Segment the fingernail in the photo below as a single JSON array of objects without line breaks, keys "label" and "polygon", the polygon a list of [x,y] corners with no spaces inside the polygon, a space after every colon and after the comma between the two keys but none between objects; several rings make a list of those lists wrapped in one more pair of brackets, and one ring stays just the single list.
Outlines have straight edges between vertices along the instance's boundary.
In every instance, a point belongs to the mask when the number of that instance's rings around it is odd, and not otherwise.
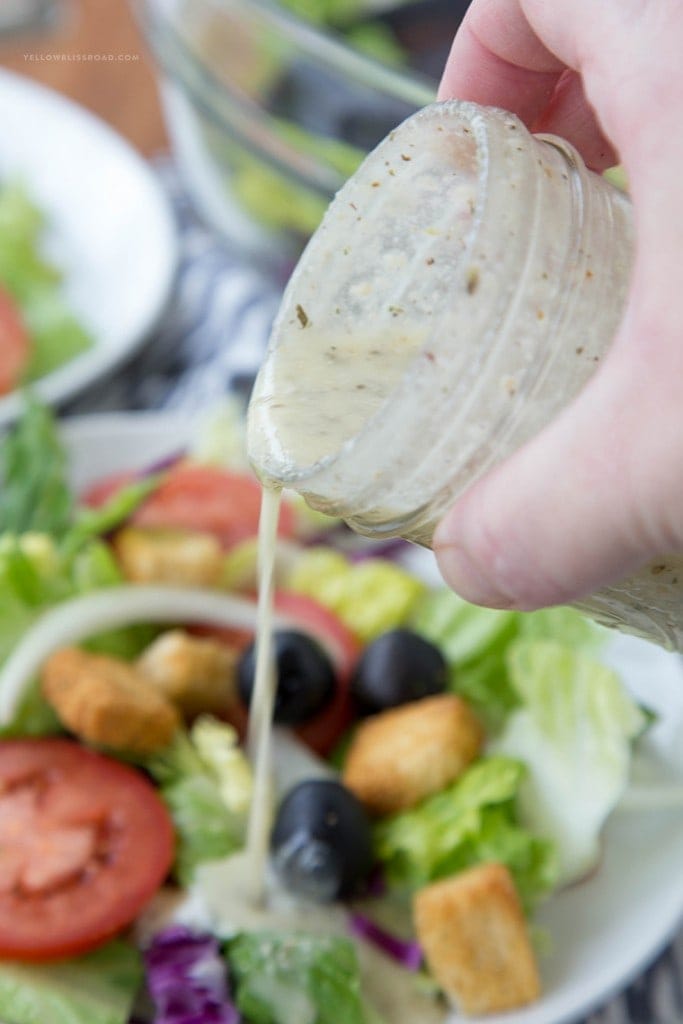
[{"label": "fingernail", "polygon": [[514,601],[507,595],[503,593],[493,580],[485,574],[464,548],[451,543],[439,545],[437,541],[435,545],[435,552],[439,568],[446,582],[461,596],[472,603],[499,609],[509,609],[514,607]]}]

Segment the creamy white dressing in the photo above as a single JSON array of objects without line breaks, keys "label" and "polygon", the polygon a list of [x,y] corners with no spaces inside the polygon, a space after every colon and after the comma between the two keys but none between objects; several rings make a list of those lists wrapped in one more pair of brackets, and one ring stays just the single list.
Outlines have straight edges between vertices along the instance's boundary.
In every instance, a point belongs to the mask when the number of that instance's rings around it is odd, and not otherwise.
[{"label": "creamy white dressing", "polygon": [[[269,443],[282,446],[285,461],[303,469],[336,452],[349,439],[357,435],[395,390],[425,343],[428,334],[424,326],[407,328],[399,323],[380,329],[359,332],[320,330],[316,322],[305,320],[306,328],[297,322],[274,357],[268,392],[260,398],[262,422],[268,431]],[[299,306],[302,317],[307,316]]]},{"label": "creamy white dressing", "polygon": [[[252,871],[245,852],[223,860],[200,865],[189,895],[179,903],[176,895],[161,892],[136,923],[136,939],[144,945],[160,930],[172,921],[194,929],[209,931],[226,940],[241,931],[297,931],[317,935],[349,936],[347,909],[339,904],[321,906],[294,898],[280,887],[269,874],[266,878],[267,903],[258,907],[253,906],[247,895],[247,884]],[[356,939],[363,997],[389,1024],[445,1024],[446,1006],[420,989],[414,976],[369,943]],[[302,1024],[303,1018],[296,1018],[298,1024]]]},{"label": "creamy white dressing", "polygon": [[271,744],[272,724],[276,687],[276,673],[273,651],[273,623],[275,555],[281,496],[281,490],[263,488],[258,541],[258,572],[259,578],[257,619],[255,679],[250,710],[247,749],[254,771],[254,785],[247,832],[246,853],[248,869],[246,881],[246,891],[253,906],[258,907],[263,904],[265,895],[265,875],[267,863],[272,814],[271,781]]}]

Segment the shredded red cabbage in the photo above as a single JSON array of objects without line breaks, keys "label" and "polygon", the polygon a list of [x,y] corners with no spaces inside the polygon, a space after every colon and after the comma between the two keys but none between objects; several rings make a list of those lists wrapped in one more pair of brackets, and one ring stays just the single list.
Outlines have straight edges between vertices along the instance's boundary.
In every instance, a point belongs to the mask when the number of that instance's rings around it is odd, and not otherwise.
[{"label": "shredded red cabbage", "polygon": [[390,561],[398,560],[411,546],[408,542],[399,537],[393,537],[381,539],[369,539],[355,533],[343,523],[326,530],[317,532],[305,538],[302,542],[305,547],[313,547],[321,545],[331,547],[343,554],[353,563],[375,558],[384,558]]},{"label": "shredded red cabbage", "polygon": [[372,559],[380,558],[389,561],[398,561],[405,553],[409,548],[408,542],[400,538],[393,538],[379,541],[375,541],[372,548],[368,548],[360,547],[355,550],[351,550],[346,552],[351,562],[355,564]]},{"label": "shredded red cabbage", "polygon": [[144,953],[147,987],[155,1007],[154,1024],[239,1024],[240,1016],[230,997],[226,964],[221,957],[217,940],[211,935],[197,934],[182,926],[172,926],[157,935]]},{"label": "shredded red cabbage", "polygon": [[385,895],[388,888],[386,879],[382,865],[377,861],[371,871],[369,876],[366,881],[365,890],[368,896],[377,898]]},{"label": "shredded red cabbage", "polygon": [[174,452],[145,466],[134,474],[137,479],[143,479],[160,474],[172,468],[186,457],[186,451],[179,449]]},{"label": "shredded red cabbage", "polygon": [[348,927],[352,934],[374,945],[387,955],[399,963],[407,970],[416,971],[420,969],[423,958],[422,949],[417,942],[403,940],[381,928],[378,924],[365,915],[356,912],[349,914]]}]

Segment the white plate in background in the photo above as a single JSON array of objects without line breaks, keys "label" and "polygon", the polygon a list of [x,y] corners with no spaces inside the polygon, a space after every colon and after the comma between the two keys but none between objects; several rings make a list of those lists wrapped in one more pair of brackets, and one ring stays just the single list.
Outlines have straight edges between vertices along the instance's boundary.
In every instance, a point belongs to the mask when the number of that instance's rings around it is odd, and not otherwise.
[{"label": "white plate in background", "polygon": [[[48,403],[60,403],[106,375],[144,343],[169,297],[176,264],[177,245],[172,213],[152,169],[129,144],[98,118],[59,94],[18,75],[0,69],[0,180],[17,179],[25,182],[29,195],[46,214],[45,253],[64,273],[63,291],[68,305],[95,340],[92,348],[34,384],[35,391]],[[0,428],[16,417],[22,405],[17,393],[0,398]]]}]

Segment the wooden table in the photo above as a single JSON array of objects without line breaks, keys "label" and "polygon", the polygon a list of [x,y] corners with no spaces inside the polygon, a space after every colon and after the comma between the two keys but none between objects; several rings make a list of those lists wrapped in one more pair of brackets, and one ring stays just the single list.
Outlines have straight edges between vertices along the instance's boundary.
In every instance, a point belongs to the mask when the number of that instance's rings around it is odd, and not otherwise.
[{"label": "wooden table", "polygon": [[[41,82],[76,100],[99,115],[128,139],[145,155],[152,155],[168,148],[168,143],[156,90],[151,57],[126,0],[62,0],[62,8],[56,27],[0,39],[0,65]],[[115,59],[101,59],[110,53]]]}]

